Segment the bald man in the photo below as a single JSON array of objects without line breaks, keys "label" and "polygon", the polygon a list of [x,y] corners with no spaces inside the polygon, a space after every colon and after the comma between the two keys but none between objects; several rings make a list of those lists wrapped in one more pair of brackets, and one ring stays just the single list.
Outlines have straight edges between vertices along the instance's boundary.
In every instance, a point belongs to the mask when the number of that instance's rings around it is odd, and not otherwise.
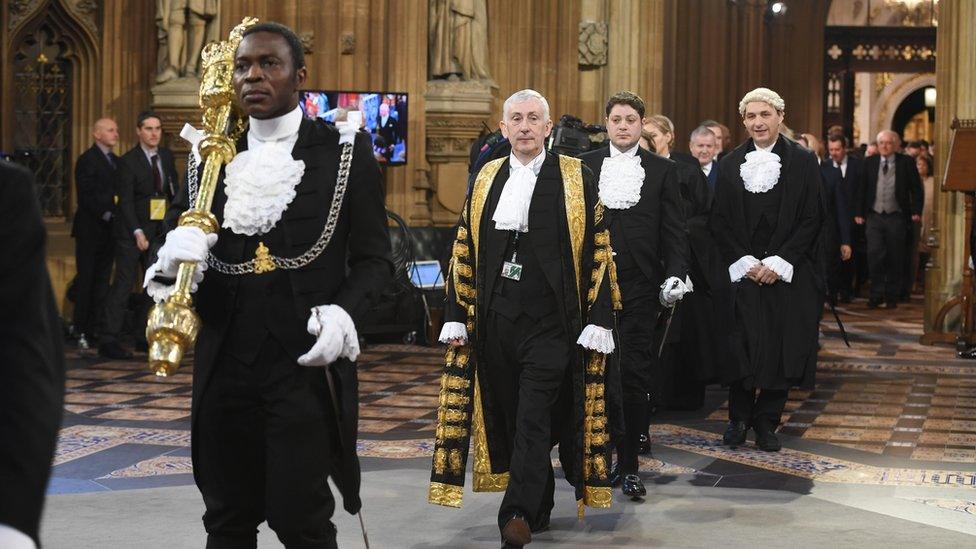
[{"label": "bald man", "polygon": [[903,287],[904,260],[907,249],[907,240],[911,223],[920,220],[924,201],[924,192],[914,159],[897,151],[900,146],[900,136],[891,130],[884,130],[877,135],[878,154],[869,157],[865,160],[858,197],[855,203],[855,223],[866,226],[867,254],[871,286],[868,308],[878,308],[884,301],[889,309],[895,309]]},{"label": "bald man", "polygon": [[111,230],[111,223],[115,208],[115,190],[117,182],[117,156],[111,151],[118,141],[118,127],[114,120],[105,117],[95,122],[92,131],[94,144],[77,159],[75,167],[75,189],[77,204],[71,235],[76,239],[75,248],[77,274],[74,283],[75,308],[74,313],[74,333],[77,337],[79,349],[88,349],[95,331],[99,329],[100,315],[104,299],[108,290],[114,252],[114,241]]}]

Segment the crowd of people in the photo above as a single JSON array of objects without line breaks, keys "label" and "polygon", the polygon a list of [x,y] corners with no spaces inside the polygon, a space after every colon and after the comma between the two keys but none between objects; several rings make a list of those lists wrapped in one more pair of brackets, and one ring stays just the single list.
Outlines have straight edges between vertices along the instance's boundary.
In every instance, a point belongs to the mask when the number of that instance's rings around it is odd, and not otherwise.
[{"label": "crowd of people", "polygon": [[[441,385],[428,500],[433,503],[460,507],[470,447],[474,490],[505,492],[497,517],[503,547],[521,547],[549,526],[556,486],[550,454],[557,443],[562,468],[581,508],[610,506],[615,485],[633,499],[646,496],[637,455],[650,451],[649,425],[654,408],[700,409],[708,382],[728,386],[729,416],[722,443],[734,448],[745,444],[749,430],[761,451],[780,451],[776,432],[791,386],[812,387],[818,347],[818,328],[825,301],[850,302],[869,286],[868,307],[895,307],[910,294],[927,242],[919,230],[931,227],[932,151],[924,141],[902,147],[898,134],[885,129],[862,151],[851,151],[842,128],[828,131],[826,153],[814,134],[795,135],[785,126],[786,102],[774,90],[760,87],[745,94],[737,107],[749,139],[734,147],[728,126],[709,119],[689,132],[690,156],[673,150],[679,131],[665,115],[646,112],[643,100],[633,92],[616,92],[605,105],[608,145],[575,158],[545,149],[553,126],[547,99],[534,90],[520,90],[505,100],[500,128],[512,150],[476,168],[453,241],[442,340],[448,346]],[[235,55],[234,90],[250,125],[217,187],[213,210],[220,224],[216,234],[175,222],[194,198],[176,173],[172,152],[160,146],[161,118],[150,111],[137,117],[137,144],[120,157],[113,153],[120,133],[114,121],[102,118],[93,127],[94,144],[75,163],[79,206],[74,222],[78,272],[72,292],[76,343],[111,359],[131,358],[125,326],[139,348],[149,303],[168,297],[181,262],[197,263],[194,290],[201,326],[195,349],[192,408],[194,474],[206,508],[203,520],[210,548],[255,547],[257,526],[265,520],[288,547],[336,547],[331,476],[349,513],[360,511],[360,473],[356,450],[358,323],[393,275],[380,172],[369,137],[356,123],[305,119],[297,99],[307,76],[301,42],[292,30],[272,22],[248,28]],[[17,514],[0,504],[0,534],[36,540],[45,469],[31,476],[32,507]],[[56,426],[38,450],[22,459],[49,464]],[[146,271],[145,292],[133,292],[140,267]],[[64,379],[48,400],[56,413]],[[45,358],[64,374],[60,356]],[[45,316],[54,310],[47,290]]]}]

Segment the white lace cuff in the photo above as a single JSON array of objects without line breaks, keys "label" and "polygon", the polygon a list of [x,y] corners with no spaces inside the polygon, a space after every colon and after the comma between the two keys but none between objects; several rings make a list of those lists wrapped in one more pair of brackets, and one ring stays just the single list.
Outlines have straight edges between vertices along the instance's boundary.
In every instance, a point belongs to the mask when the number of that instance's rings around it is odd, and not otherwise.
[{"label": "white lace cuff", "polygon": [[741,258],[733,264],[729,266],[728,270],[731,282],[737,282],[746,276],[749,270],[754,266],[761,262],[753,256],[748,255]]},{"label": "white lace cuff", "polygon": [[446,344],[456,339],[459,339],[466,343],[467,339],[467,333],[465,324],[460,322],[446,322],[443,326],[439,338],[439,342]]},{"label": "white lace cuff", "polygon": [[30,537],[18,530],[5,524],[0,524],[0,547],[7,549],[36,549],[36,545]]},{"label": "white lace cuff", "polygon": [[577,343],[587,349],[605,354],[613,353],[615,346],[612,335],[612,331],[589,323],[584,329],[578,339]]},{"label": "white lace cuff", "polygon": [[319,337],[323,330],[337,330],[341,336],[343,344],[338,356],[346,358],[354,363],[360,353],[358,334],[353,320],[343,308],[337,305],[323,305],[312,308],[307,327],[308,332],[312,335]]},{"label": "white lace cuff", "polygon": [[770,256],[762,260],[762,264],[774,271],[783,282],[791,283],[794,267],[788,262],[778,256]]}]

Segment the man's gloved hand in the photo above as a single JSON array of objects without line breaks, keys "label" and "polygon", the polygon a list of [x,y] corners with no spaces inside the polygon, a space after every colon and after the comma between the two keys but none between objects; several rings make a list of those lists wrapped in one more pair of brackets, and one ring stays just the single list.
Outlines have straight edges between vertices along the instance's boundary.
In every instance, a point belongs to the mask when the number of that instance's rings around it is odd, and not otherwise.
[{"label": "man's gloved hand", "polygon": [[309,334],[317,337],[317,341],[307,353],[298,358],[298,363],[304,366],[326,366],[343,357],[355,362],[360,351],[358,337],[352,318],[338,305],[324,305],[313,307],[307,325],[307,330]]},{"label": "man's gloved hand", "polygon": [[205,264],[209,250],[217,242],[218,234],[205,233],[197,227],[185,226],[178,226],[166,235],[165,242],[157,254],[157,273],[166,276],[175,277],[180,263],[186,261],[191,261]]},{"label": "man's gloved hand", "polygon": [[685,294],[691,291],[687,284],[676,277],[670,277],[662,284],[659,299],[662,305],[669,307],[673,305],[678,301],[682,299]]}]

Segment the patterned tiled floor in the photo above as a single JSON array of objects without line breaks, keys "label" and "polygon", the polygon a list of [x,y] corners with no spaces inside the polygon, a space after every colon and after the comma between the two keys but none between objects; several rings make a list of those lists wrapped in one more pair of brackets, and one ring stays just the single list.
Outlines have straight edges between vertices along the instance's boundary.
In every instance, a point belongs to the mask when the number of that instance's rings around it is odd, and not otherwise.
[{"label": "patterned tiled floor", "polygon": [[[927,346],[917,343],[921,333],[921,303],[918,299],[895,310],[868,310],[863,299],[839,310],[851,340],[851,349],[843,344],[836,324],[831,317],[822,323],[824,334],[815,391],[791,391],[780,433],[892,457],[914,460],[976,463],[976,362],[957,359],[950,346]],[[708,417],[715,420],[726,420],[728,411],[724,405]]]},{"label": "patterned tiled floor", "polygon": [[[653,475],[689,474],[707,484],[728,482],[728,470],[760,472],[808,481],[879,485],[976,487],[976,363],[955,359],[951,348],[919,346],[921,305],[919,301],[892,311],[868,311],[862,301],[840,311],[853,343],[851,348],[844,347],[833,320],[822,323],[825,333],[816,389],[792,392],[782,421],[788,447],[778,454],[766,454],[747,447],[732,451],[718,444],[726,412],[724,405],[704,410],[693,418],[680,421],[663,416],[653,430],[654,444],[664,452],[642,459],[642,470]],[[51,490],[55,493],[191,484],[189,421],[192,364],[185,365],[176,375],[159,379],[148,372],[143,357],[127,362],[101,360],[89,353],[70,351],[64,426],[56,458]],[[430,456],[443,350],[401,345],[369,345],[360,358],[360,456],[366,459],[390,460],[421,459],[412,465],[424,469]],[[670,463],[656,458],[674,451],[685,452],[728,465],[703,467]],[[968,509],[968,499],[924,502],[928,505]],[[822,444],[814,450],[790,448],[792,440]],[[710,402],[723,402],[721,388],[710,388]],[[889,459],[884,466],[873,463],[867,456]]]}]

